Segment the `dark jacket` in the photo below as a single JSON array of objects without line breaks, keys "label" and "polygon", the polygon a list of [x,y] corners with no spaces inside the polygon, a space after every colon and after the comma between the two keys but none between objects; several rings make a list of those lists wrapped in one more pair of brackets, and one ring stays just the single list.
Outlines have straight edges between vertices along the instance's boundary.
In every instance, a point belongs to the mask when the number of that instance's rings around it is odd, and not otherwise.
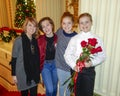
[{"label": "dark jacket", "polygon": [[[38,44],[40,55],[40,71],[42,71],[44,62],[45,60],[46,52],[46,48],[47,44],[46,37],[45,35],[40,35],[38,39]],[[56,48],[57,40],[57,36],[58,35],[54,34],[54,45]]]}]

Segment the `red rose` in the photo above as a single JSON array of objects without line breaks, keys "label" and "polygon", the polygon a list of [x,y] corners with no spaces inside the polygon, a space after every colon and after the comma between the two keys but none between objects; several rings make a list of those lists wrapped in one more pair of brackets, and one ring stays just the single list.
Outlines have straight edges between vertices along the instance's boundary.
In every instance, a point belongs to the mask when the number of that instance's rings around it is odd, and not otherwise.
[{"label": "red rose", "polygon": [[94,46],[98,43],[96,38],[89,38],[88,40],[88,44],[91,44],[89,45]]},{"label": "red rose", "polygon": [[87,42],[86,41],[82,41],[81,44],[82,47],[86,47],[87,46]]},{"label": "red rose", "polygon": [[97,53],[98,52],[102,52],[102,48],[100,46],[96,48]]},{"label": "red rose", "polygon": [[90,50],[91,54],[92,54],[96,53],[96,49],[94,48]]},{"label": "red rose", "polygon": [[91,49],[91,54],[98,53],[98,52],[102,52],[102,49],[99,45],[99,47]]}]

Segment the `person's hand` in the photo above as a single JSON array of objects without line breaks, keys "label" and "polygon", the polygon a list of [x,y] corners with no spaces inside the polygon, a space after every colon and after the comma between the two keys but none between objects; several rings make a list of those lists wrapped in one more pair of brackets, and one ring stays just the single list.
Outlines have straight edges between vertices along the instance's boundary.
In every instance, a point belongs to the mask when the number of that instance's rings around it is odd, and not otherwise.
[{"label": "person's hand", "polygon": [[75,66],[74,69],[77,73],[78,72],[80,71],[78,66]]},{"label": "person's hand", "polygon": [[14,84],[17,84],[17,77],[16,76],[12,76]]}]

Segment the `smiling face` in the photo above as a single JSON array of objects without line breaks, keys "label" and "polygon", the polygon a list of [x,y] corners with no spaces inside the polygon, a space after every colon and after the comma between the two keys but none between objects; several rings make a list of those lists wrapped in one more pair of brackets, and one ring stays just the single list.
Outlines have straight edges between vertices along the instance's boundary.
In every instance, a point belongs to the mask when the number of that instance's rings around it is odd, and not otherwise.
[{"label": "smiling face", "polygon": [[64,17],[62,20],[62,26],[63,30],[67,33],[71,33],[72,32],[73,22],[70,17]]},{"label": "smiling face", "polygon": [[91,30],[92,22],[90,19],[90,17],[86,16],[82,16],[84,17],[79,18],[79,26],[81,31],[88,32]]},{"label": "smiling face", "polygon": [[45,20],[41,22],[42,29],[43,31],[46,35],[46,36],[51,37],[49,36],[53,35],[52,29],[53,29],[52,23],[51,25],[50,22],[47,20]]},{"label": "smiling face", "polygon": [[26,26],[26,33],[30,36],[31,36],[36,32],[36,28],[35,24],[31,23],[33,22],[28,21],[28,24]]},{"label": "smiling face", "polygon": [[31,36],[35,37],[35,34],[38,33],[38,23],[36,19],[32,17],[27,17],[29,18],[26,18],[24,23],[23,26],[23,30],[29,38],[30,39],[33,37]]}]

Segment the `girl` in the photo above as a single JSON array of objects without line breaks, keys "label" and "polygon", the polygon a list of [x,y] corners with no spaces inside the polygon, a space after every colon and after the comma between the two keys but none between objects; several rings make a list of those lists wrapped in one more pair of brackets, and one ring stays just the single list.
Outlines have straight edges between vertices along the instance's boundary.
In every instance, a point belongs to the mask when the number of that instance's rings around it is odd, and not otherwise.
[{"label": "girl", "polygon": [[[93,96],[94,87],[95,77],[95,66],[97,66],[97,65],[102,63],[105,59],[105,52],[103,47],[103,43],[101,39],[97,36],[91,32],[92,20],[92,16],[88,13],[84,13],[79,16],[79,27],[81,31],[80,33],[71,39],[65,52],[64,56],[67,63],[72,69],[78,72],[80,72],[78,74],[76,86],[75,95],[78,96]],[[79,56],[82,52],[82,46],[80,45],[81,41],[86,41],[87,43],[89,38],[96,38],[97,40],[97,45],[95,46],[100,46],[102,48],[102,52],[98,52],[97,54],[91,56],[93,57],[88,59],[90,59],[89,63],[88,61],[84,62],[85,69],[84,67],[81,73],[80,71],[78,67],[77,65],[76,67],[76,62],[79,57]]]},{"label": "girl", "polygon": [[40,66],[39,55],[39,51],[37,43],[37,41],[34,36],[37,31],[38,31],[38,27],[37,22],[34,18],[30,17],[28,17],[24,23],[23,27],[23,31],[22,35],[17,38],[16,39],[13,45],[12,54],[12,59],[10,63],[12,67],[12,75],[14,83],[17,84],[18,90],[22,91],[21,92],[21,95],[24,96],[28,96],[28,91],[30,91],[30,96],[37,96],[37,88],[40,78]]},{"label": "girl", "polygon": [[71,38],[72,37],[76,35],[77,34],[76,32],[72,30],[74,23],[74,18],[72,14],[68,12],[66,12],[62,15],[61,20],[61,24],[62,28],[59,29],[56,33],[58,37],[58,39],[56,51],[56,63],[57,71],[59,82],[59,96],[64,96],[64,93],[66,93],[66,95],[65,96],[70,96],[70,92],[67,88],[69,82],[64,85],[63,84],[66,80],[66,79],[70,77],[71,73],[71,71],[70,73],[71,69],[66,63],[63,55],[64,55],[65,50],[67,47],[68,43]]},{"label": "girl", "polygon": [[42,78],[45,85],[46,91],[46,96],[56,96],[57,92],[57,85],[58,81],[57,72],[55,64],[55,53],[56,49],[57,37],[53,32],[54,32],[54,23],[52,19],[48,17],[46,17],[42,18],[39,22],[39,28],[43,33],[44,31],[44,35],[42,35],[38,38],[38,42],[40,53],[40,57],[41,63],[40,61],[41,66],[40,67],[42,75]]}]

